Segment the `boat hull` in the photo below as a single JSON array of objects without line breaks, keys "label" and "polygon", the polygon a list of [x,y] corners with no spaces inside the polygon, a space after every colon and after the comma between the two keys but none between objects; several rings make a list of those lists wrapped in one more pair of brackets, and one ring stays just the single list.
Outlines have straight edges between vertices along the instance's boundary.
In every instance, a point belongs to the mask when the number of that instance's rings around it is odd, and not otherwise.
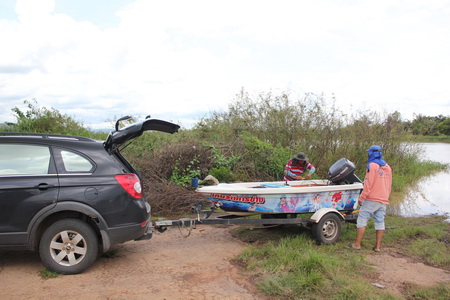
[{"label": "boat hull", "polygon": [[249,212],[259,214],[294,214],[315,212],[323,208],[333,208],[339,211],[346,211],[356,209],[363,184],[359,183],[344,185],[327,185],[327,181],[323,180],[316,180],[314,181],[302,181],[290,182],[287,187],[284,182],[235,183],[227,184],[220,184],[216,186],[204,187],[198,188],[197,191],[203,194],[211,201],[219,206],[222,210],[230,212]]}]

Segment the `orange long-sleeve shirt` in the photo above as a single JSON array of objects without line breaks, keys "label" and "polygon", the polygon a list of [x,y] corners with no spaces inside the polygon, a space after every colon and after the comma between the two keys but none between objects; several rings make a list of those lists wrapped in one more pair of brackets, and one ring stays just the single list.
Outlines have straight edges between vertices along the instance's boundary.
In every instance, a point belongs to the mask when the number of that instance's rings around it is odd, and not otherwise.
[{"label": "orange long-sleeve shirt", "polygon": [[370,171],[366,171],[366,176],[364,180],[364,185],[362,193],[360,197],[361,201],[367,200],[380,202],[385,204],[389,204],[389,197],[391,192],[392,182],[392,170],[388,164],[381,166],[376,163],[370,163]]}]

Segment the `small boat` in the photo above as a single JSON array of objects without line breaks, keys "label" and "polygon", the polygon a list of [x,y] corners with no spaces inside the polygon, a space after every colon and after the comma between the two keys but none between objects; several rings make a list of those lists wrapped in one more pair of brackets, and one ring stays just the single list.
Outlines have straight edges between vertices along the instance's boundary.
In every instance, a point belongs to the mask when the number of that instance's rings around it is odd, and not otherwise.
[{"label": "small boat", "polygon": [[354,174],[355,166],[349,159],[342,158],[332,165],[329,169],[329,179],[293,181],[257,182],[226,183],[222,183],[212,186],[204,186],[197,188],[197,192],[204,194],[207,198],[224,211],[229,212],[251,214],[294,214],[316,212],[324,208],[334,209],[338,211],[350,211],[356,209],[363,186],[362,181]]}]

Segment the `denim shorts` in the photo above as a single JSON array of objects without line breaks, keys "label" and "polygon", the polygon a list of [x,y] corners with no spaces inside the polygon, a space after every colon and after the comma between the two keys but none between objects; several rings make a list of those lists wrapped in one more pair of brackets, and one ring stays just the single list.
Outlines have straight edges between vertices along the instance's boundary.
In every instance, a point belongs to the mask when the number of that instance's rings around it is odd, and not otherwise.
[{"label": "denim shorts", "polygon": [[374,220],[374,224],[375,230],[385,230],[385,222],[384,222],[386,211],[386,204],[381,203],[376,201],[364,200],[359,212],[357,220],[357,228],[361,228],[366,227],[368,222],[373,216]]}]

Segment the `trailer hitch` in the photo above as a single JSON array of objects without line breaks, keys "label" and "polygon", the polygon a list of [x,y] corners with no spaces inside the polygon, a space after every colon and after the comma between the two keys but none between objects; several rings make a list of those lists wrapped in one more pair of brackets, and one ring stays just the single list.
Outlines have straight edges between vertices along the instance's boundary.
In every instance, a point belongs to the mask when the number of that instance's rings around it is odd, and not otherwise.
[{"label": "trailer hitch", "polygon": [[196,202],[194,206],[192,207],[193,213],[197,215],[197,218],[198,222],[201,222],[200,214],[204,214],[203,217],[203,219],[208,219],[214,211],[215,211],[216,207],[215,205],[212,205],[209,210],[204,210],[204,203],[202,202]]},{"label": "trailer hitch", "polygon": [[160,233],[165,233],[163,232],[167,231],[168,228],[163,226],[155,226],[154,228]]}]

